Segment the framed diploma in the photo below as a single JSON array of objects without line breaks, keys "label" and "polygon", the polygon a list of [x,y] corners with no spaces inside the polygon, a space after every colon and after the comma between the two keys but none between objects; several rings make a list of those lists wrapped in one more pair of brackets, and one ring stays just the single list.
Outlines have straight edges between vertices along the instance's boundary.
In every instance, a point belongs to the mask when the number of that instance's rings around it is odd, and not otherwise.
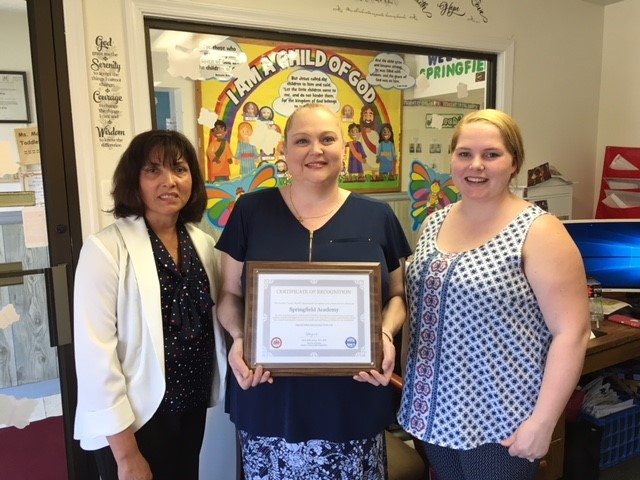
[{"label": "framed diploma", "polygon": [[0,71],[0,123],[30,123],[30,114],[27,89],[26,72]]},{"label": "framed diploma", "polygon": [[382,314],[381,267],[379,263],[288,262],[265,262],[249,261],[247,265],[247,274],[245,305],[245,330],[244,351],[246,364],[251,368],[261,365],[275,376],[321,376],[354,375],[361,371],[380,370],[382,359]]}]

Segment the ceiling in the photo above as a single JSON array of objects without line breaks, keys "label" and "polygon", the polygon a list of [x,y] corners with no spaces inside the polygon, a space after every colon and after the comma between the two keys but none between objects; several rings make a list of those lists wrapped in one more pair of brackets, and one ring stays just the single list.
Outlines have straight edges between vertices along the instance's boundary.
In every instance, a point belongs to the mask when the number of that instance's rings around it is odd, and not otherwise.
[{"label": "ceiling", "polygon": [[[0,0],[0,10],[17,11],[26,11],[26,0]],[[587,2],[605,6],[622,1],[623,0],[583,0]]]}]

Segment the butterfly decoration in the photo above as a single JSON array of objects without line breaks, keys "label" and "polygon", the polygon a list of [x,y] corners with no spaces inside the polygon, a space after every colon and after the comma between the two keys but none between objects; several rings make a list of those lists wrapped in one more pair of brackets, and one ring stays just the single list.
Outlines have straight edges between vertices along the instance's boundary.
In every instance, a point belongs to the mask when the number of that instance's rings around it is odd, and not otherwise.
[{"label": "butterfly decoration", "polygon": [[444,174],[425,166],[421,163],[417,161],[413,161],[411,166],[409,188],[409,194],[412,200],[411,209],[410,214],[414,222],[412,226],[413,231],[417,231],[429,214],[459,200],[460,194],[458,189],[454,185],[450,174]]},{"label": "butterfly decoration", "polygon": [[214,227],[222,230],[225,226],[237,200],[240,196],[246,193],[267,188],[277,187],[279,179],[276,174],[277,171],[275,166],[271,164],[266,164],[256,170],[256,171],[233,180],[213,183],[209,183],[205,184],[208,199],[206,217],[210,224]]}]

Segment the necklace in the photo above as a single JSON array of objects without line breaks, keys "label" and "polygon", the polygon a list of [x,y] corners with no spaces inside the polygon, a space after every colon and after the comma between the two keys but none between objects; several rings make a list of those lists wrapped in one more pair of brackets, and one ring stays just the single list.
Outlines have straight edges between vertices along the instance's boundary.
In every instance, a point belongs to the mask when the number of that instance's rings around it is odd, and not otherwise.
[{"label": "necklace", "polygon": [[292,194],[292,189],[290,185],[289,190],[289,197],[291,205],[294,211],[295,216],[300,223],[304,223],[305,220],[315,219],[324,217],[329,215],[335,211],[337,207],[337,205],[332,208],[332,209],[325,213],[320,215],[303,217],[299,212],[296,207],[293,201]]},{"label": "necklace", "polygon": [[180,262],[180,249],[179,244],[174,248],[172,248],[168,249],[171,257],[177,266]]}]

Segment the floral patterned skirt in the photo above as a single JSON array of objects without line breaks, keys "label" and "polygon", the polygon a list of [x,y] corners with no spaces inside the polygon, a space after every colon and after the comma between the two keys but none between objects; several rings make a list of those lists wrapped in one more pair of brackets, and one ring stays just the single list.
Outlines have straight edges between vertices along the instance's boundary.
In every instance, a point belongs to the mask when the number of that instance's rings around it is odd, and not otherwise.
[{"label": "floral patterned skirt", "polygon": [[382,432],[373,438],[349,441],[344,443],[321,440],[312,440],[296,443],[288,443],[283,438],[254,436],[240,429],[239,435],[242,452],[244,475],[247,480],[387,480],[387,464],[385,438]]}]

